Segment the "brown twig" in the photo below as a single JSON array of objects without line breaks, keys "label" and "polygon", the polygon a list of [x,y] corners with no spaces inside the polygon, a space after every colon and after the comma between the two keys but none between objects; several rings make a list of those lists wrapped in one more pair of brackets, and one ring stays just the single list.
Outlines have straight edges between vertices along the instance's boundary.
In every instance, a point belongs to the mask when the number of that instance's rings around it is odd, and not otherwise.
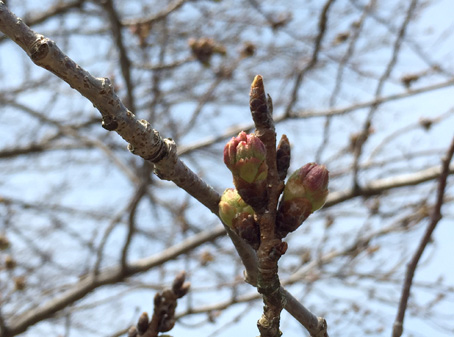
[{"label": "brown twig", "polygon": [[[405,17],[393,46],[393,52],[384,72],[379,79],[375,92],[375,97],[380,97],[383,91],[384,85],[389,78],[397,62],[399,54],[406,32],[414,13],[417,4],[417,0],[412,0],[407,10]],[[378,110],[379,104],[370,106],[366,120],[364,122],[362,130],[358,135],[353,147],[354,158],[353,161],[353,189],[359,190],[360,188],[358,180],[359,174],[360,159],[362,155],[363,148],[369,137],[371,132],[371,128],[373,124],[373,117]]]},{"label": "brown twig", "polygon": [[118,14],[115,8],[114,4],[112,0],[102,0],[101,4],[105,10],[109,20],[110,21],[111,31],[117,47],[119,55],[119,61],[122,74],[126,86],[127,96],[126,106],[133,111],[135,111],[135,100],[133,94],[133,89],[134,89],[131,77],[131,63],[130,59],[128,55],[128,51],[123,39],[122,30],[122,25]]},{"label": "brown twig", "polygon": [[312,69],[316,64],[318,60],[318,56],[321,48],[321,44],[325,34],[328,22],[328,13],[331,6],[336,0],[327,0],[322,9],[318,23],[318,33],[315,39],[314,43],[314,47],[311,58],[309,62],[298,74],[295,80],[293,87],[290,101],[285,110],[284,116],[289,116],[294,106],[298,99],[298,91],[300,87],[306,73]]},{"label": "brown twig", "polygon": [[250,107],[253,119],[256,126],[256,134],[265,145],[267,152],[266,160],[268,167],[268,175],[267,179],[268,191],[268,204],[265,211],[256,213],[256,220],[260,228],[260,245],[257,251],[258,261],[258,269],[257,286],[259,293],[263,295],[264,311],[262,316],[257,323],[258,328],[262,337],[276,337],[280,336],[279,324],[280,322],[280,314],[284,306],[285,298],[281,291],[278,273],[278,261],[281,255],[285,253],[286,245],[276,236],[275,229],[276,213],[278,198],[282,191],[284,185],[280,178],[277,170],[276,157],[276,136],[272,114],[272,105],[271,98],[266,96],[262,77],[258,74],[251,85],[250,100]]},{"label": "brown twig", "polygon": [[154,311],[151,320],[148,319],[148,314],[145,312],[140,316],[136,327],[131,327],[128,333],[128,337],[157,337],[160,332],[165,332],[170,331],[174,326],[176,321],[175,312],[177,304],[177,300],[187,294],[191,284],[185,281],[185,273],[181,272],[175,279],[171,289],[166,289],[160,293],[156,293],[154,300]]},{"label": "brown twig", "polygon": [[442,171],[439,179],[436,203],[433,209],[430,217],[430,221],[417,249],[411,260],[407,266],[407,268],[397,315],[393,325],[392,337],[400,337],[403,332],[403,324],[405,313],[410,295],[410,290],[415,272],[420,259],[425,249],[431,238],[432,234],[441,218],[442,218],[441,209],[443,202],[447,179],[450,171],[450,165],[454,152],[454,137],[445,156],[442,160]]}]

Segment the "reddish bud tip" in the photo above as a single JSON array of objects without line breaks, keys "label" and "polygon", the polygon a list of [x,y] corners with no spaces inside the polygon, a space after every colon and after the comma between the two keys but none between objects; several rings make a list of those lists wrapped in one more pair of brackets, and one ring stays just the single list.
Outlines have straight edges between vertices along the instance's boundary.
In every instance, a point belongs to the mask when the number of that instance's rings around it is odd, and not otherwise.
[{"label": "reddish bud tip", "polygon": [[305,165],[291,175],[285,187],[283,197],[280,203],[277,218],[277,230],[280,236],[284,237],[290,232],[296,230],[309,215],[322,207],[327,199],[328,191],[329,173],[325,166],[312,163]]}]

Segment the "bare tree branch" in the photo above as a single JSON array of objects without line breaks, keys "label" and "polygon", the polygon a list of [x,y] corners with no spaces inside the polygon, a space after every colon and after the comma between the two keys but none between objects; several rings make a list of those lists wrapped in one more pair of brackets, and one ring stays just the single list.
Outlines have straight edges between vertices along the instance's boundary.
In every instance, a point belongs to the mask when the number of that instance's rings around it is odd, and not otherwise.
[{"label": "bare tree branch", "polygon": [[112,0],[102,0],[101,4],[105,9],[109,18],[111,31],[119,52],[119,59],[121,71],[125,82],[127,93],[127,99],[125,105],[129,107],[132,111],[135,111],[135,101],[133,93],[133,87],[131,77],[131,62],[128,56],[127,50],[124,43],[122,33],[122,27],[119,16],[115,8]]},{"label": "bare tree branch", "polygon": [[181,161],[177,155],[175,142],[170,139],[162,139],[158,132],[145,120],[140,120],[130,111],[124,105],[114,91],[109,78],[96,78],[83,69],[61,51],[53,41],[35,33],[28,27],[0,1],[0,30],[18,44],[30,57],[34,63],[50,71],[62,79],[88,99],[97,107],[103,117],[103,127],[110,131],[114,130],[129,143],[128,147],[131,152],[155,164],[155,172],[161,179],[170,180],[183,189],[198,200],[212,212],[217,215],[220,195],[204,182]]},{"label": "bare tree branch", "polygon": [[393,327],[392,337],[400,337],[403,332],[403,324],[405,313],[410,295],[410,292],[414,275],[420,259],[425,249],[431,238],[432,234],[442,217],[441,210],[444,200],[445,190],[448,176],[450,172],[450,163],[454,154],[454,138],[453,138],[444,158],[442,160],[442,167],[438,185],[436,203],[433,209],[430,217],[430,221],[422,238],[411,260],[408,264],[397,314]]},{"label": "bare tree branch", "polygon": [[205,231],[190,238],[153,256],[137,260],[128,264],[127,269],[120,266],[103,269],[96,275],[91,274],[84,278],[71,289],[54,299],[40,306],[33,308],[13,319],[7,327],[8,334],[1,337],[13,336],[23,332],[29,327],[34,324],[52,316],[57,312],[62,309],[87,295],[98,287],[119,282],[138,273],[146,271],[165,262],[175,258],[206,242],[212,241],[219,237],[224,235],[225,231],[223,226],[218,226],[213,229]]}]

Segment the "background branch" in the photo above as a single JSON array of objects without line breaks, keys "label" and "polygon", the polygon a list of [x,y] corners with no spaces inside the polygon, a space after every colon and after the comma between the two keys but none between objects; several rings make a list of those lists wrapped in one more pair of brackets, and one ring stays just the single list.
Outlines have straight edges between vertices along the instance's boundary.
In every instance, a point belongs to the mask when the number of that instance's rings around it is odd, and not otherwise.
[{"label": "background branch", "polygon": [[430,221],[422,238],[410,262],[408,263],[400,301],[396,318],[394,323],[392,337],[400,337],[403,332],[403,324],[405,313],[410,295],[411,288],[415,272],[421,257],[426,247],[429,242],[436,227],[442,217],[441,208],[444,203],[444,199],[447,180],[450,170],[450,163],[454,154],[454,138],[453,138],[444,158],[442,160],[442,166],[438,184],[436,203],[432,210]]}]

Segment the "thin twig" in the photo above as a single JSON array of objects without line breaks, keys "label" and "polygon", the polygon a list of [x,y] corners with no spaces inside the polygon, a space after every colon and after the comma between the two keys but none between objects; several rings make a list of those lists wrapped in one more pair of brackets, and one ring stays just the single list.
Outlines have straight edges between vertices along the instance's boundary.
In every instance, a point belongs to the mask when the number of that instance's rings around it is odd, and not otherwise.
[{"label": "thin twig", "polygon": [[313,68],[317,64],[319,52],[321,48],[321,44],[325,34],[328,22],[328,12],[331,6],[334,2],[334,0],[328,0],[323,7],[319,20],[318,25],[318,33],[315,39],[314,43],[314,47],[311,59],[308,63],[298,74],[296,78],[294,83],[290,101],[285,110],[284,116],[288,116],[289,115],[295,104],[298,99],[298,91],[305,76],[307,72]]},{"label": "thin twig", "polygon": [[131,62],[128,56],[128,51],[126,47],[123,39],[122,30],[122,25],[118,14],[115,8],[114,4],[112,0],[104,0],[100,2],[104,8],[108,16],[110,23],[112,34],[119,53],[119,58],[120,66],[123,78],[125,82],[127,93],[127,99],[126,106],[133,111],[135,111],[135,102],[133,94],[133,89],[134,89],[131,77]]},{"label": "thin twig", "polygon": [[[393,52],[389,61],[385,69],[378,82],[374,96],[379,97],[381,96],[385,83],[389,78],[397,62],[398,58],[405,35],[416,8],[417,0],[412,0],[408,8],[403,22],[400,28],[396,39],[393,45]],[[372,124],[373,118],[380,104],[376,104],[371,106],[364,122],[362,130],[358,136],[357,140],[354,145],[353,174],[353,186],[356,190],[360,188],[358,180],[359,172],[359,165],[362,154],[363,147],[369,137]]]},{"label": "thin twig", "polygon": [[430,222],[428,225],[425,233],[421,240],[416,252],[407,266],[407,268],[397,315],[393,327],[392,337],[400,337],[403,332],[403,322],[410,294],[413,278],[419,261],[425,249],[431,238],[432,234],[440,220],[442,218],[441,209],[443,202],[447,179],[450,172],[450,165],[454,152],[454,137],[445,156],[442,160],[442,170],[439,179],[436,203],[432,211],[430,218]]},{"label": "thin twig", "polygon": [[131,327],[128,333],[128,337],[157,337],[160,332],[165,332],[169,331],[174,327],[176,320],[175,311],[178,299],[186,295],[190,287],[190,282],[185,282],[186,272],[182,272],[176,276],[171,288],[165,289],[161,292],[156,294],[154,300],[154,311],[151,320],[149,320],[147,312],[143,312],[139,319],[136,327]]}]

